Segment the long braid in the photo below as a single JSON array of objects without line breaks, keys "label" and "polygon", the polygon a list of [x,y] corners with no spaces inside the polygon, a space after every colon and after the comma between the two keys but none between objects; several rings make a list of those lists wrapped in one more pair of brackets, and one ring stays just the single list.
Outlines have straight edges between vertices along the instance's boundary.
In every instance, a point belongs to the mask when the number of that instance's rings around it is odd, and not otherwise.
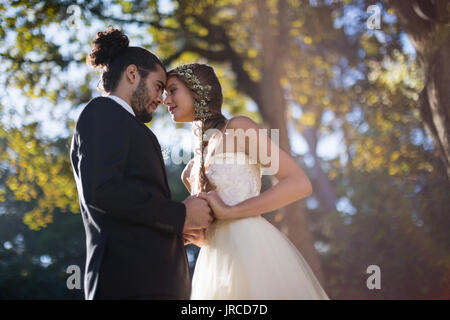
[{"label": "long braid", "polygon": [[221,129],[225,126],[226,122],[226,118],[220,113],[214,115],[214,117],[205,121],[199,121],[201,127],[197,127],[194,131],[194,133],[199,139],[199,147],[195,149],[195,153],[200,157],[200,163],[198,175],[199,180],[200,192],[206,192],[211,191],[216,189],[216,187],[209,179],[206,174],[205,161],[205,150],[208,150],[209,140],[207,139],[204,140],[205,133],[207,130],[212,128]]},{"label": "long braid", "polygon": [[201,127],[200,132],[201,130],[200,141],[200,149],[201,153],[200,158],[200,191],[202,192],[207,191],[207,187],[206,187],[208,179],[205,172],[204,158],[205,142],[203,139],[204,135],[204,127],[205,125],[203,121],[201,121]]}]

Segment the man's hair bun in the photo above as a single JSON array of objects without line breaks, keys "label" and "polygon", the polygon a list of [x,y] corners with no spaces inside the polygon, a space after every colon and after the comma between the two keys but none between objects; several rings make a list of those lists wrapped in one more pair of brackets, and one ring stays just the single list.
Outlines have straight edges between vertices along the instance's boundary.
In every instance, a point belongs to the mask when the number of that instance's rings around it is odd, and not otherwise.
[{"label": "man's hair bun", "polygon": [[127,36],[122,31],[111,26],[109,26],[106,31],[98,32],[96,38],[92,42],[93,48],[89,55],[87,56],[86,60],[87,64],[95,68],[101,67],[99,68],[107,67],[111,62],[118,54],[129,46],[129,40]]}]

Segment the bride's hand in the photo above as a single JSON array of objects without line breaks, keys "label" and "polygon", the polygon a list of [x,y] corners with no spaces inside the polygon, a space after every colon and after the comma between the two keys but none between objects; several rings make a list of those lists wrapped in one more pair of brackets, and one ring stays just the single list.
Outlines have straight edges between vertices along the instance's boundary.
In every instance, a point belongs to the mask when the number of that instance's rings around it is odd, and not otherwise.
[{"label": "bride's hand", "polygon": [[205,244],[206,240],[206,236],[205,235],[206,229],[186,229],[188,230],[183,230],[183,235],[184,245],[190,244],[191,243],[199,247],[201,247]]},{"label": "bride's hand", "polygon": [[211,191],[207,193],[203,192],[199,194],[198,193],[198,197],[208,201],[209,205],[211,208],[216,219],[228,219],[232,218],[232,206],[225,204],[216,191]]}]

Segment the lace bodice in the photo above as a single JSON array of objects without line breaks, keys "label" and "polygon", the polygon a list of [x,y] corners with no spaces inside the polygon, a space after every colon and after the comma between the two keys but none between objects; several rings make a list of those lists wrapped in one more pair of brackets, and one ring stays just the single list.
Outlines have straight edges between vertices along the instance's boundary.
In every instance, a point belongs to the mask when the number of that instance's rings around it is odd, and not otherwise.
[{"label": "lace bodice", "polygon": [[[228,152],[226,153],[219,153],[205,159],[205,173],[210,180],[217,188],[216,190],[224,202],[229,205],[233,205],[255,196],[259,195],[261,187],[261,173],[259,164],[252,164],[245,152],[238,152],[236,153]],[[185,170],[189,170],[187,179],[191,187],[191,194],[199,194],[200,188],[197,177],[200,164],[200,157],[196,155],[186,167]],[[182,172],[185,174],[188,172]]]}]

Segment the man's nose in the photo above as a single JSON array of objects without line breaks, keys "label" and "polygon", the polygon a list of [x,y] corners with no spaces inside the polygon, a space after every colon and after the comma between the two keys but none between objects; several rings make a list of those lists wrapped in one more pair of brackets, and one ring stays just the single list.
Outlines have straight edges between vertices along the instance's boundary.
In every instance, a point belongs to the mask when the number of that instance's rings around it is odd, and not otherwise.
[{"label": "man's nose", "polygon": [[162,95],[161,93],[159,96],[158,94],[158,97],[156,101],[158,104],[159,105],[163,104],[163,100]]}]

